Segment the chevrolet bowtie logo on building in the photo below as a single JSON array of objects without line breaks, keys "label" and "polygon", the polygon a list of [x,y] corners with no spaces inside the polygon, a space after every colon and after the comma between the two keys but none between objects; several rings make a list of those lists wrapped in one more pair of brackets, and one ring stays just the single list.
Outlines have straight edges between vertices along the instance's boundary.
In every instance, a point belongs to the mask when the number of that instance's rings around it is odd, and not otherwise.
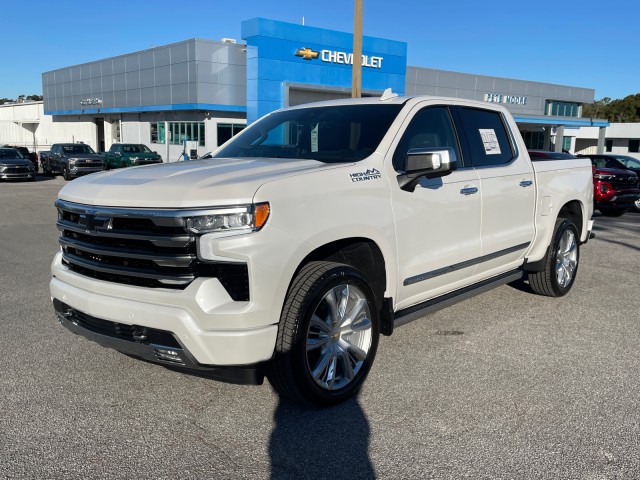
[{"label": "chevrolet bowtie logo on building", "polygon": [[305,48],[296,49],[295,56],[301,57],[306,60],[310,60],[315,59],[319,57],[319,52],[315,51],[314,51],[310,48],[305,47]]},{"label": "chevrolet bowtie logo on building", "polygon": [[[320,59],[322,62],[336,64],[349,65],[353,65],[353,53],[350,53],[341,51],[327,50],[315,51],[308,47],[296,49],[294,56],[302,57],[305,60]],[[361,65],[365,68],[369,68],[378,69],[382,68],[383,57],[376,56],[362,55],[362,60]]]}]

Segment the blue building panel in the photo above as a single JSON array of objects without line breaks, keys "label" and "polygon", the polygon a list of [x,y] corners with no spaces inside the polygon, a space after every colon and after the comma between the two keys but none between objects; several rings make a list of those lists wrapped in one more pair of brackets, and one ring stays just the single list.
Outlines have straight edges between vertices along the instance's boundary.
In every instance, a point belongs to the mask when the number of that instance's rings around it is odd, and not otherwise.
[{"label": "blue building panel", "polygon": [[[251,52],[247,57],[247,118],[248,124],[272,110],[285,107],[287,84],[302,84],[327,87],[351,88],[353,34],[258,18],[242,22],[242,36]],[[362,91],[381,91],[389,87],[401,95],[405,91],[407,43],[372,37],[363,37]]]}]

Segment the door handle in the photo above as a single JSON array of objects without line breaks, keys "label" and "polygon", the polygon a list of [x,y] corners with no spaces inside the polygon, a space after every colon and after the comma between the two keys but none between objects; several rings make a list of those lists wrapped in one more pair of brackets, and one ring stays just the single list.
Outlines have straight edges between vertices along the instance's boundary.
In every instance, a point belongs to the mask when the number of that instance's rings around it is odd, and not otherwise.
[{"label": "door handle", "polygon": [[532,185],[534,181],[527,179],[524,180],[523,180],[518,184],[522,187],[528,187]]},{"label": "door handle", "polygon": [[464,195],[469,195],[474,194],[478,192],[478,188],[474,186],[466,186],[460,190],[460,193]]}]

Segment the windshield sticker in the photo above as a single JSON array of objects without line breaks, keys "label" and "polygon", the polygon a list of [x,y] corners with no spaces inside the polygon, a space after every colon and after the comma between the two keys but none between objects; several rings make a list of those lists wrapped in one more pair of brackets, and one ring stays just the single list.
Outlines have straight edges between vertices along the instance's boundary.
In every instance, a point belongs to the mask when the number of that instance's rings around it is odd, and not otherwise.
[{"label": "windshield sticker", "polygon": [[497,137],[494,129],[478,129],[483,142],[486,155],[496,155],[501,154],[501,152]]},{"label": "windshield sticker", "polygon": [[381,178],[381,174],[377,169],[373,168],[374,169],[368,169],[363,172],[358,172],[349,174],[352,182],[359,182],[371,180],[380,179]]},{"label": "windshield sticker", "polygon": [[319,125],[320,124],[316,123],[314,128],[311,131],[311,152],[318,152],[318,133]]}]

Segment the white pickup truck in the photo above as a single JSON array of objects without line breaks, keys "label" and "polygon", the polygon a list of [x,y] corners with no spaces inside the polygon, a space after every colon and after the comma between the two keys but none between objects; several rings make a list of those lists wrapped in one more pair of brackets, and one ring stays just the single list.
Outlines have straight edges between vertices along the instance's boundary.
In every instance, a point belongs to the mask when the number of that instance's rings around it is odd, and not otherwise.
[{"label": "white pickup truck", "polygon": [[356,394],[374,362],[380,334],[390,335],[394,328],[469,296],[527,276],[533,292],[559,297],[571,290],[579,266],[579,247],[591,237],[593,204],[592,170],[588,158],[532,163],[512,116],[499,105],[435,97],[384,97],[326,102],[273,111],[221,147],[212,159],[139,167],[95,174],[72,181],[60,191],[57,203],[61,250],[53,259],[50,291],[59,322],[73,332],[130,355],[237,383],[261,384],[266,376],[281,395],[316,405],[332,405]]}]

